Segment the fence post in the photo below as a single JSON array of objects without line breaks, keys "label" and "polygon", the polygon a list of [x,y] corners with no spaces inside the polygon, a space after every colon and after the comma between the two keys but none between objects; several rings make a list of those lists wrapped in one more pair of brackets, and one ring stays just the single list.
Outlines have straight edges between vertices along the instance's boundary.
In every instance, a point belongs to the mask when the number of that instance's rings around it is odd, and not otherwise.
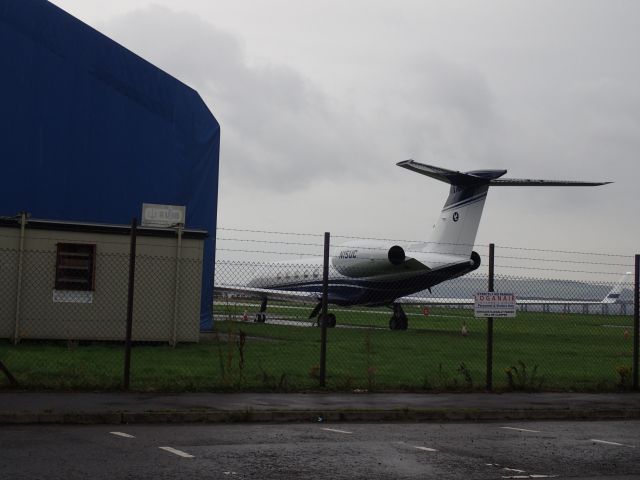
[{"label": "fence post", "polygon": [[320,368],[319,376],[320,378],[320,387],[326,387],[326,348],[327,336],[328,284],[329,260],[330,232],[325,232],[324,237],[324,249],[323,272],[323,288],[320,319],[321,335]]},{"label": "fence post", "polygon": [[172,337],[170,341],[171,346],[175,348],[177,344],[178,307],[180,299],[179,297],[180,281],[180,268],[182,244],[182,236],[184,224],[178,222],[177,229],[177,245],[176,258],[175,273],[174,296],[173,322],[172,331]]},{"label": "fence post", "polygon": [[130,372],[131,358],[132,336],[133,299],[134,295],[135,268],[136,252],[137,222],[137,218],[133,218],[131,225],[130,255],[129,262],[129,280],[128,289],[127,312],[126,337],[125,344],[124,384],[124,389],[128,391],[130,384]]},{"label": "fence post", "polygon": [[0,360],[0,371],[2,371],[5,375],[12,387],[18,387],[19,385],[18,381],[15,378],[11,373],[7,367]]},{"label": "fence post", "polygon": [[25,236],[25,231],[27,218],[27,214],[24,212],[20,212],[20,235],[19,246],[18,261],[17,284],[16,302],[15,313],[14,336],[13,341],[14,345],[18,344],[20,336],[19,333],[20,327],[22,287],[23,265],[23,260]]},{"label": "fence post", "polygon": [[[486,387],[487,391],[492,391],[493,354],[493,317],[487,317],[487,341],[486,372]],[[488,286],[488,292],[494,292],[494,254],[495,246],[492,242],[489,247],[489,263]]]},{"label": "fence post", "polygon": [[640,317],[640,255],[636,254],[635,256],[634,289],[634,334],[633,345],[633,390],[639,390],[639,341],[640,331],[639,333],[640,323],[639,319]]}]

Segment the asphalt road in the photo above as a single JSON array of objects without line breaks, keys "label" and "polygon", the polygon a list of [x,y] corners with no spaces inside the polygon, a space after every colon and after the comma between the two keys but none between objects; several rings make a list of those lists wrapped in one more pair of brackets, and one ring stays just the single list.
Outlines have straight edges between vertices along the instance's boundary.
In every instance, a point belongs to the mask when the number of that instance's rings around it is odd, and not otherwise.
[{"label": "asphalt road", "polygon": [[0,430],[0,479],[115,479],[119,478],[162,479],[312,479],[319,478],[352,479],[514,479],[537,478],[624,479],[640,478],[640,421],[622,422],[553,422],[458,424],[336,424],[264,425],[247,424],[237,425],[69,426],[3,426]]}]

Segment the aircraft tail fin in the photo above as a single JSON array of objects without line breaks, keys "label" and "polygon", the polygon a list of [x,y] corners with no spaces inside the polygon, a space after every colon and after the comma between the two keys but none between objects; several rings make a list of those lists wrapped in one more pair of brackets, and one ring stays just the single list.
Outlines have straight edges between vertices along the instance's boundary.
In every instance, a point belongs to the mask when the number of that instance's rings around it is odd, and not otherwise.
[{"label": "aircraft tail fin", "polygon": [[603,185],[612,182],[596,182],[514,179],[505,179],[499,178],[506,174],[507,170],[481,170],[465,172],[455,171],[420,163],[410,159],[397,163],[397,165],[420,174],[433,178],[451,185],[449,195],[442,209],[439,220],[434,224],[432,235],[421,250],[425,252],[449,254],[470,257],[475,240],[488,190],[490,186],[592,186]]},{"label": "aircraft tail fin", "polygon": [[603,299],[601,303],[606,304],[612,304],[618,301],[623,288],[624,281],[633,273],[631,272],[626,272],[619,280],[614,286],[604,299]]}]

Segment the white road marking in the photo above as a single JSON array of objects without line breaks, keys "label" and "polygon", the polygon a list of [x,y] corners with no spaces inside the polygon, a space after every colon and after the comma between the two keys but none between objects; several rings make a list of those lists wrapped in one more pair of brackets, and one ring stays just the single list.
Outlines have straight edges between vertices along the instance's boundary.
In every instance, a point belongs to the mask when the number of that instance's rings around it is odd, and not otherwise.
[{"label": "white road marking", "polygon": [[430,452],[437,452],[437,450],[432,448],[427,447],[415,446],[414,447],[414,448],[420,450]]},{"label": "white road marking", "polygon": [[594,439],[589,439],[592,441],[596,443],[611,445],[618,446],[622,446],[631,448],[635,448],[635,446],[633,445],[628,445],[615,442],[606,441],[602,440]]},{"label": "white road marking", "polygon": [[524,479],[545,478],[555,478],[558,476],[556,475],[548,475],[533,474],[529,475],[525,475],[507,476],[503,476],[500,478],[505,479]]},{"label": "white road marking", "polygon": [[169,452],[184,458],[195,458],[194,456],[182,451],[175,449],[171,447],[166,446],[164,447],[159,447],[159,449]]},{"label": "white road marking", "polygon": [[135,436],[122,432],[108,432],[113,435],[122,437],[127,438],[135,438]]},{"label": "white road marking", "polygon": [[347,434],[352,434],[353,432],[343,430],[328,428],[322,428],[322,430],[338,433]]},{"label": "white road marking", "polygon": [[[558,475],[551,475],[533,474],[527,475],[525,470],[516,469],[507,467],[502,467],[502,470],[506,472],[514,472],[520,475],[502,475],[501,478],[504,479],[524,479],[547,478],[554,478]],[[499,468],[502,466],[499,464],[486,463],[485,466],[494,466]]]},{"label": "white road marking", "polygon": [[527,429],[511,427],[499,427],[502,429],[506,429],[510,430],[526,432],[535,433],[540,433],[540,431]]}]

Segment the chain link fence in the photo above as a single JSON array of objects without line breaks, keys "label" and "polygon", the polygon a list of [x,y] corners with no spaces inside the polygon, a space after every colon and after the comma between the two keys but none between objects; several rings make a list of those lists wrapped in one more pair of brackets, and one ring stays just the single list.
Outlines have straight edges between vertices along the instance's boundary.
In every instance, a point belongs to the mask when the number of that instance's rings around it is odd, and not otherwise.
[{"label": "chain link fence", "polygon": [[[345,391],[460,391],[485,390],[490,367],[493,390],[606,391],[631,389],[634,369],[633,276],[619,277],[633,268],[633,257],[585,256],[579,252],[560,252],[496,247],[494,291],[514,293],[518,300],[516,317],[493,319],[492,362],[488,367],[488,320],[474,316],[473,294],[488,291],[488,246],[475,246],[483,264],[453,268],[438,277],[435,263],[425,270],[418,257],[425,243],[374,239],[386,246],[353,247],[353,242],[367,242],[373,239],[337,238],[331,250],[328,271],[331,284],[327,317],[321,315],[321,295],[323,279],[323,236],[221,229],[218,239],[212,331],[199,332],[201,260],[138,253],[135,273],[130,388],[139,391],[294,391],[317,390],[324,381],[327,389]],[[25,250],[20,273],[17,249],[0,249],[0,298],[4,307],[0,316],[0,360],[22,388],[87,389],[121,389],[123,384],[128,291],[129,253],[95,252],[94,290],[58,291],[54,284],[61,260],[56,250]],[[327,323],[326,364],[321,357],[323,317]],[[0,388],[10,388],[11,382],[0,374]],[[405,245],[402,259],[395,245]],[[63,264],[66,274],[77,264]],[[431,288],[424,287],[430,274]],[[350,262],[355,254],[360,263]]]},{"label": "chain link fence", "polygon": [[[393,328],[396,317],[393,308],[365,306],[329,306],[330,317],[335,319],[335,328],[329,328],[327,344],[327,387],[341,390],[424,390],[428,391],[484,389],[486,384],[487,319],[474,317],[473,293],[487,290],[487,276],[473,273],[439,285],[426,299],[403,305],[405,328]],[[632,306],[625,303],[600,303],[618,285],[628,295],[634,286],[629,282],[568,284],[581,293],[579,300],[571,300],[556,289],[564,282],[496,275],[496,291],[515,293],[520,300],[516,318],[495,318],[493,332],[493,387],[498,390],[610,390],[630,387],[633,355],[633,335]],[[257,295],[221,295],[216,303],[216,330],[231,336],[244,335],[244,345],[228,343],[230,357],[243,355],[243,364],[228,363],[247,388],[268,387],[260,383],[286,378],[287,385],[296,389],[315,388],[319,379],[320,365],[320,336],[317,316],[310,317],[318,306],[315,302],[273,301],[268,306],[264,317],[260,312],[261,300]],[[236,262],[219,262],[216,269],[221,277],[234,278],[236,271],[264,270],[266,266]]]}]

